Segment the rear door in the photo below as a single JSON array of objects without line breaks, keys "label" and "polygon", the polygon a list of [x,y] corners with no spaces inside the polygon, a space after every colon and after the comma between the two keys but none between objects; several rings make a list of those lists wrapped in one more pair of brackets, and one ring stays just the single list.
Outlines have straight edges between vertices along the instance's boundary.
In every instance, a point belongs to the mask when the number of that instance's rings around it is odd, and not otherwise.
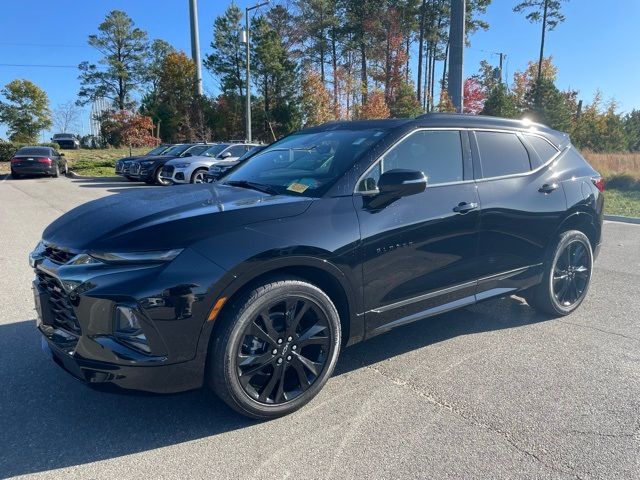
[{"label": "rear door", "polygon": [[540,135],[511,132],[476,130],[470,134],[481,210],[479,245],[479,292],[508,286],[519,278],[524,278],[536,272],[544,258],[546,248],[564,214],[566,203],[563,191],[555,179],[556,174],[552,168],[553,158],[559,154],[558,150]]},{"label": "rear door", "polygon": [[[369,335],[374,335],[395,326],[423,318],[440,309],[452,308],[474,302],[479,213],[477,194],[473,180],[467,132],[455,130],[425,130],[413,131],[393,147],[360,179],[354,200],[361,230],[363,259],[362,263],[366,322]],[[368,208],[369,200],[375,196],[379,177],[385,171],[399,168],[423,171],[428,180],[428,186],[423,193],[401,198],[381,209]]]}]

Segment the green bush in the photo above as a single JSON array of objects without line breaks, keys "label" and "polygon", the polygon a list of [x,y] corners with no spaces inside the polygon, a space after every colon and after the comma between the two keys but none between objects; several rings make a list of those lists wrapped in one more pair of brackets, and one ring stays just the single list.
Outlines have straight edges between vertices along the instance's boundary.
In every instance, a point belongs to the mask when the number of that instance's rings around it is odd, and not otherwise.
[{"label": "green bush", "polygon": [[[19,148],[30,145],[33,146],[32,144],[0,141],[0,161],[9,161],[14,155]],[[42,146],[51,147],[57,149],[61,147],[56,143],[40,143],[34,145],[38,146]]]}]

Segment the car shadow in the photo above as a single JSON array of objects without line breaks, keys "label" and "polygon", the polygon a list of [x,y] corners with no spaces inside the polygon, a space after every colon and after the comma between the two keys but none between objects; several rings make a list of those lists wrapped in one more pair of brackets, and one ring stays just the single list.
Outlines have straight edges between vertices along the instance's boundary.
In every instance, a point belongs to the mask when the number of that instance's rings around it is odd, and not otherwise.
[{"label": "car shadow", "polygon": [[[174,395],[137,394],[102,389],[98,392],[75,380],[46,357],[41,350],[39,337],[33,319],[0,326],[0,446],[0,478],[33,473],[108,459],[241,429],[258,423],[236,413],[205,389]],[[462,335],[478,334],[488,331],[513,328],[547,320],[518,299],[511,297],[443,315],[409,325],[343,350],[335,372],[338,376],[377,362]]]}]

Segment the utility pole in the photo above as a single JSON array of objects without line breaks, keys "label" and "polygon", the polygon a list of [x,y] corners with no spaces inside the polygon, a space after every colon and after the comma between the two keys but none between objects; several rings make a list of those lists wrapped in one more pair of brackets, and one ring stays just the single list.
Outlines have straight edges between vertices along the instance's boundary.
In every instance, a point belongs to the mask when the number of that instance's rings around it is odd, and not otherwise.
[{"label": "utility pole", "polygon": [[451,0],[450,42],[449,59],[449,63],[448,92],[457,112],[462,114],[464,106],[463,88],[464,84],[463,78],[464,60],[465,18],[466,9],[465,0]]},{"label": "utility pole", "polygon": [[200,96],[202,95],[202,77],[199,42],[198,19],[197,0],[189,0],[190,14],[191,42],[191,47],[192,59],[196,67],[196,94]]},{"label": "utility pole", "polygon": [[250,31],[249,12],[260,7],[268,4],[269,0],[250,7],[246,7],[245,12],[245,18],[246,24],[243,39],[246,44],[246,122],[246,141],[251,143],[252,139],[251,118],[251,102],[250,79]]}]

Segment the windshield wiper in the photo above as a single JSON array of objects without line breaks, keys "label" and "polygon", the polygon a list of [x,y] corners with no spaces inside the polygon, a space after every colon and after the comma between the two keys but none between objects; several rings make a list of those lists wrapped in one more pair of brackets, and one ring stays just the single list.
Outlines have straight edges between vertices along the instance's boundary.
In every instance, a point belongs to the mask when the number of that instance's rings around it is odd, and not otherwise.
[{"label": "windshield wiper", "polygon": [[239,180],[235,181],[233,180],[231,181],[224,182],[224,184],[237,187],[253,189],[259,191],[273,195],[279,195],[279,192],[274,188],[268,185],[260,184],[261,183],[252,182],[244,180]]}]

